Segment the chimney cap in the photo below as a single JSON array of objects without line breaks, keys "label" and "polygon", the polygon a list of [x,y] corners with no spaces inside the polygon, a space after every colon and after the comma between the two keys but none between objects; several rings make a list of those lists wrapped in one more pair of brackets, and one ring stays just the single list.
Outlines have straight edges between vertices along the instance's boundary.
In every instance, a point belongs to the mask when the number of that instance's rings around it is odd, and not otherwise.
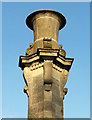
[{"label": "chimney cap", "polygon": [[63,28],[65,26],[66,22],[66,20],[64,16],[60,13],[56,11],[52,10],[40,10],[36,11],[30,14],[26,19],[26,24],[29,28],[33,30],[33,20],[34,16],[40,13],[44,13],[42,14],[47,13],[52,13],[58,16],[60,23],[60,25],[59,30]]}]

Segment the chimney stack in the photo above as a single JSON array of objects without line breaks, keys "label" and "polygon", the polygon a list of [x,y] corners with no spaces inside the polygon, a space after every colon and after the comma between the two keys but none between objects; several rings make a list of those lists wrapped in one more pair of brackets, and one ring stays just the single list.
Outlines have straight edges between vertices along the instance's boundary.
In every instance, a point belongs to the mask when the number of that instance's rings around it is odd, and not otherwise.
[{"label": "chimney stack", "polygon": [[62,45],[58,45],[58,34],[59,30],[63,28],[66,24],[66,20],[64,16],[60,13],[52,10],[41,10],[34,12],[27,17],[26,22],[27,26],[32,30],[34,31],[34,44],[30,42],[30,46],[26,51],[26,55],[24,55],[20,56],[19,65],[22,69],[23,70],[23,74],[26,85],[24,88],[24,92],[26,92],[28,96],[28,118],[60,118],[63,120],[63,102],[64,96],[67,93],[68,89],[64,87],[66,83],[69,71],[71,67],[73,60],[73,58],[65,58],[66,54],[65,50],[62,49]]}]

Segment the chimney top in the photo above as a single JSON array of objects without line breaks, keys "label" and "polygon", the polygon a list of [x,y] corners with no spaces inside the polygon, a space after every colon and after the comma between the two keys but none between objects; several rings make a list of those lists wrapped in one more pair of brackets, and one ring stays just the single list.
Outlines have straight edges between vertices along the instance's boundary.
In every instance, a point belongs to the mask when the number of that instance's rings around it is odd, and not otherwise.
[{"label": "chimney top", "polygon": [[55,17],[56,15],[58,19],[60,23],[60,25],[59,30],[63,28],[65,26],[66,22],[66,20],[64,16],[60,13],[56,11],[50,10],[39,10],[37,11],[36,11],[29,15],[26,20],[26,23],[29,28],[33,30],[33,22],[35,18],[36,15],[39,14],[47,14],[47,16],[51,15],[52,13],[52,17],[54,15]]}]

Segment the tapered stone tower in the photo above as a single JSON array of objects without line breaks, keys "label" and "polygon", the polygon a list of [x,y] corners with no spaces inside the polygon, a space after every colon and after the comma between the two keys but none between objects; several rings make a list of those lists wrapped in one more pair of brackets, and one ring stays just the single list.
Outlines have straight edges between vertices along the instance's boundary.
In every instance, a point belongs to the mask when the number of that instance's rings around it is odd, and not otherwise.
[{"label": "tapered stone tower", "polygon": [[65,17],[61,14],[55,11],[49,10],[39,10],[29,15],[26,20],[26,23],[29,28],[34,31],[34,44],[30,42],[30,46],[26,51],[26,55],[24,55],[20,56],[19,65],[19,67],[21,67],[23,71],[23,75],[26,83],[26,85],[24,88],[24,92],[26,92],[28,96],[28,118],[59,118],[63,119],[63,102],[64,96],[67,92],[67,88],[64,88],[65,85],[67,80],[68,74],[72,64],[73,60],[73,58],[65,58],[66,54],[66,52],[62,49],[62,45],[58,45],[58,31],[64,27],[66,23],[66,21]]}]

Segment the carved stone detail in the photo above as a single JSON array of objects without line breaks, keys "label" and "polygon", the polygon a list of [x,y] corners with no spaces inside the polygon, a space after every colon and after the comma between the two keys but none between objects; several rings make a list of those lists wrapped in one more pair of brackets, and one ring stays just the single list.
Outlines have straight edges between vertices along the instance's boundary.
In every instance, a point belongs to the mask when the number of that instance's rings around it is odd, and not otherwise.
[{"label": "carved stone detail", "polygon": [[33,43],[30,43],[30,47],[29,48],[28,47],[26,51],[26,55],[30,55],[33,54],[33,48],[32,50],[33,46]]},{"label": "carved stone detail", "polygon": [[63,98],[64,100],[64,96],[67,94],[68,90],[69,89],[65,88],[63,90]]},{"label": "carved stone detail", "polygon": [[46,60],[44,62],[44,82],[45,84],[48,83],[46,84],[52,83],[52,61]]}]

